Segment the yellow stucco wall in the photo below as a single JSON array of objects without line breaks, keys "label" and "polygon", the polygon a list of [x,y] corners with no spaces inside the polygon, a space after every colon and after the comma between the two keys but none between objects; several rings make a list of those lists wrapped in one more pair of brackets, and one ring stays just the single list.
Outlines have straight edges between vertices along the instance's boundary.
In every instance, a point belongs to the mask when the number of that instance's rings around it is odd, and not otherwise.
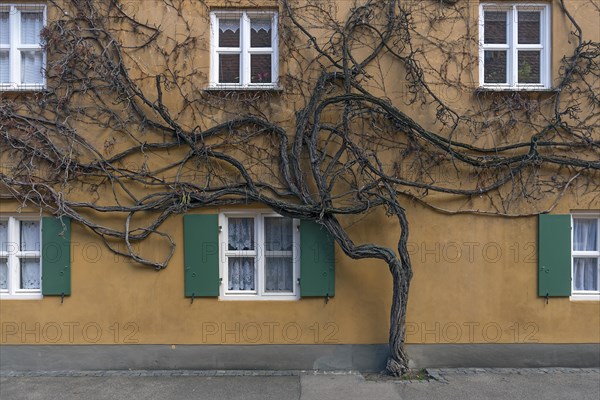
[{"label": "yellow stucco wall", "polygon": [[[386,264],[371,260],[353,261],[336,249],[336,296],[328,304],[318,298],[295,301],[222,301],[204,298],[193,302],[183,296],[183,241],[182,216],[178,215],[165,222],[163,230],[172,235],[178,247],[167,269],[159,272],[136,265],[108,251],[100,241],[82,226],[74,224],[72,232],[72,294],[62,305],[59,297],[47,297],[41,300],[0,300],[1,344],[101,344],[128,343],[151,344],[345,343],[362,344],[387,342],[391,293],[391,280]],[[536,232],[537,221],[535,217],[513,219],[470,215],[443,215],[417,205],[409,205],[407,209],[411,227],[410,246],[414,271],[407,317],[407,343],[592,343],[600,341],[600,301],[577,302],[564,298],[551,298],[548,304],[537,295]],[[376,211],[365,217],[344,220],[355,242],[374,241],[394,248],[398,233],[397,222]],[[553,4],[553,76],[557,75],[560,59],[573,48],[564,38],[570,28]],[[575,15],[582,22],[589,40],[600,40],[597,22],[581,2],[569,1]],[[574,209],[600,209],[598,198],[592,195],[577,199],[566,196],[554,212],[567,213]],[[274,100],[267,113],[285,120],[290,118],[295,98],[283,96]],[[7,200],[1,200],[1,213],[14,213],[18,206]],[[206,56],[196,54],[199,71],[207,71]],[[150,258],[161,249],[147,246],[145,254]],[[402,97],[402,86],[391,90],[392,96]],[[165,14],[161,17],[167,27],[173,15]],[[476,16],[477,2],[469,2],[471,8]],[[421,111],[420,118],[428,119],[427,111]],[[150,7],[139,11],[153,13]],[[458,106],[465,97],[455,99]],[[281,69],[296,67],[291,63]]]},{"label": "yellow stucco wall", "polygon": [[[383,343],[387,341],[388,317],[391,295],[391,281],[386,264],[370,260],[354,261],[345,256],[336,248],[336,296],[327,304],[319,298],[296,301],[221,301],[210,298],[196,299],[192,305],[183,295],[183,258],[182,215],[168,220],[164,228],[180,244],[168,268],[160,272],[137,266],[110,252],[79,225],[74,224],[72,231],[72,295],[61,304],[59,297],[46,297],[42,300],[0,300],[1,341],[6,344],[93,343],[193,344],[280,343]],[[591,343],[600,341],[600,303],[596,301],[577,302],[564,298],[551,298],[548,304],[537,296],[536,218],[511,219],[480,216],[444,216],[416,206],[408,209],[411,226],[410,250],[414,268],[407,320],[407,342],[413,343]],[[357,242],[378,238],[385,239],[381,244],[393,245],[398,232],[397,224],[378,212],[352,226],[350,232]],[[3,201],[2,212],[15,211]]]}]

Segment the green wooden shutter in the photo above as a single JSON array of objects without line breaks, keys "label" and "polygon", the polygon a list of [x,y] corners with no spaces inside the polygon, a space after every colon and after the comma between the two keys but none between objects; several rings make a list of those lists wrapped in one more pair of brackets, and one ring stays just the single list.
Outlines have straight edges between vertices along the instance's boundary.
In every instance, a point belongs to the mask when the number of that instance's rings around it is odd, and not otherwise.
[{"label": "green wooden shutter", "polygon": [[560,215],[540,214],[538,221],[538,295],[543,297],[548,296],[571,296],[571,219],[570,215]]},{"label": "green wooden shutter", "polygon": [[219,295],[219,236],[218,215],[214,214],[204,215],[191,214],[184,216],[184,289],[186,297],[213,297]]},{"label": "green wooden shutter", "polygon": [[335,294],[334,241],[325,227],[313,221],[302,220],[300,224],[300,293],[302,297],[319,296],[326,296],[333,297]]},{"label": "green wooden shutter", "polygon": [[71,294],[71,259],[70,255],[71,227],[71,220],[67,216],[60,219],[53,217],[42,217],[42,293],[44,296],[57,295],[63,295],[67,296]]}]

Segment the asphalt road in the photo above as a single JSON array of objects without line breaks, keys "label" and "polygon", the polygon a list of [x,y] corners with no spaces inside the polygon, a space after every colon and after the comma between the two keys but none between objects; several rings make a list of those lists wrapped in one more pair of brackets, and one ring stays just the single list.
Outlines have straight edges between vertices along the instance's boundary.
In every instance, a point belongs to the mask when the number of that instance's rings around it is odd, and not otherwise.
[{"label": "asphalt road", "polygon": [[130,400],[169,399],[236,399],[285,400],[289,399],[316,400],[342,399],[346,400],[371,399],[383,400],[394,399],[418,400],[491,399],[598,400],[600,396],[600,369],[567,369],[556,368],[539,370],[464,369],[448,370],[431,370],[437,380],[404,382],[363,375],[356,373],[318,373],[308,372],[292,373],[259,373],[248,371],[224,376],[167,371],[135,371],[84,373],[34,374],[4,374],[0,379],[0,399],[57,399],[65,400],[78,399],[126,399]]}]

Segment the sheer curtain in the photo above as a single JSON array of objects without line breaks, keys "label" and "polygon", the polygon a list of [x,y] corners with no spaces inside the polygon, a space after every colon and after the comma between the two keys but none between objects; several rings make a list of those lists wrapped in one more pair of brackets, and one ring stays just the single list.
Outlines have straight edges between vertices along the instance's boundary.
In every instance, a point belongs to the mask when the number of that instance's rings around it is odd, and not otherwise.
[{"label": "sheer curtain", "polygon": [[[255,290],[255,257],[240,257],[230,256],[228,262],[229,275],[228,280],[228,286],[230,290]],[[255,251],[254,225],[254,218],[228,218],[228,249],[238,251]]]},{"label": "sheer curtain", "polygon": [[293,291],[293,261],[292,257],[293,245],[293,223],[292,219],[286,218],[265,218],[265,286],[266,291],[288,292]]},{"label": "sheer curtain", "polygon": [[229,283],[228,281],[229,290],[254,290],[255,288],[254,258],[246,257],[229,257]]},{"label": "sheer curtain", "polygon": [[228,250],[254,250],[254,218],[228,218]]},{"label": "sheer curtain", "polygon": [[7,259],[5,258],[0,258],[0,289],[4,290],[8,289],[8,272]]},{"label": "sheer curtain", "polygon": [[[40,262],[39,257],[29,257],[27,258],[20,258],[20,289],[40,289]],[[20,221],[20,250],[25,251],[40,252],[40,226],[38,221]]]},{"label": "sheer curtain", "polygon": [[597,225],[598,221],[597,219],[592,219],[574,218],[574,225],[573,237],[574,245],[573,251],[597,251],[597,233],[598,229]]},{"label": "sheer curtain", "polygon": [[[21,83],[27,83],[39,84],[43,83],[43,52],[41,50],[21,51]],[[43,13],[39,12],[32,13],[24,11],[21,15],[21,44],[40,45],[40,32],[43,27]]]},{"label": "sheer curtain", "polygon": [[[598,290],[598,262],[597,258],[575,257],[573,263],[573,277],[575,290]],[[574,218],[573,241],[573,251],[597,251],[598,239],[598,220],[594,219]]]},{"label": "sheer curtain", "polygon": [[[10,43],[9,34],[9,16],[8,12],[0,12],[0,44],[8,45]],[[0,51],[0,83],[8,83],[10,78],[9,69],[9,51]]]}]

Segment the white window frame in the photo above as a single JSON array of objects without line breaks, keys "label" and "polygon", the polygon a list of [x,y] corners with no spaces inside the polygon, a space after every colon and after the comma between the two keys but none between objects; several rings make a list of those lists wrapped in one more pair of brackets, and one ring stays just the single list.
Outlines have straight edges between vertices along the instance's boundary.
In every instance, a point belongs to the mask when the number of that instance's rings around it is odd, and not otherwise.
[{"label": "white window frame", "polygon": [[[584,300],[600,301],[600,213],[578,212],[571,214],[571,270],[572,294],[570,298],[572,300]],[[578,257],[596,258],[599,277],[599,290],[593,291],[575,290],[574,285],[574,259]],[[597,234],[597,251],[577,251],[573,250],[574,244],[574,219],[597,219],[597,227],[598,231]]]},{"label": "white window frame", "polygon": [[[300,296],[299,280],[300,274],[300,253],[299,248],[300,240],[299,225],[299,219],[292,219],[293,233],[293,244],[291,253],[293,265],[293,291],[289,293],[265,292],[265,239],[264,218],[269,217],[283,217],[270,210],[234,210],[220,213],[219,218],[220,250],[220,300],[298,300]],[[231,256],[255,257],[255,288],[254,292],[228,290],[228,258]],[[255,250],[228,250],[228,220],[230,218],[254,218],[254,224]]]},{"label": "white window frame", "polygon": [[[549,4],[539,3],[501,3],[488,2],[480,4],[479,17],[479,85],[483,88],[502,90],[530,90],[551,89],[551,11]],[[507,44],[484,44],[484,28],[485,24],[484,15],[485,10],[508,11],[507,18]],[[485,50],[507,50],[507,83],[484,83],[484,67],[485,61],[484,54]],[[518,11],[529,10],[540,11],[540,44],[518,44]],[[528,83],[518,83],[518,50],[540,50],[540,83],[536,84]]]},{"label": "white window frame", "polygon": [[46,78],[44,73],[42,72],[42,83],[25,83],[21,82],[21,51],[36,51],[41,52],[43,57],[42,66],[42,71],[46,69],[46,54],[41,44],[21,44],[21,12],[43,11],[43,27],[47,26],[47,8],[45,4],[14,3],[10,4],[0,3],[0,11],[9,12],[9,31],[10,39],[8,45],[0,44],[0,51],[5,52],[8,48],[9,56],[10,73],[9,77],[10,83],[0,83],[0,91],[22,90],[40,90],[46,88]]},{"label": "white window frame", "polygon": [[[278,55],[279,51],[278,30],[278,15],[277,11],[261,10],[219,10],[211,12],[210,16],[211,20],[211,30],[210,47],[211,51],[210,76],[209,88],[222,89],[277,89],[279,77],[279,63]],[[272,22],[271,37],[271,47],[267,48],[252,48],[250,44],[251,25],[249,19],[254,16],[270,16]],[[235,48],[223,47],[218,47],[219,31],[219,19],[226,17],[235,17],[240,18],[240,47]],[[240,83],[219,83],[219,54],[240,54]],[[273,81],[269,83],[252,83],[251,78],[250,59],[252,54],[271,54],[271,76]]]},{"label": "white window frame", "polygon": [[[0,259],[7,259],[8,269],[8,289],[0,289],[0,299],[9,299],[32,300],[40,299],[43,297],[41,288],[42,282],[42,261],[41,242],[36,251],[20,251],[20,222],[39,222],[40,232],[40,242],[42,237],[41,228],[41,219],[33,216],[7,216],[9,217],[1,216],[0,221],[8,221],[7,231],[8,235],[7,240],[9,244],[7,251],[3,251],[0,246]],[[40,289],[19,289],[20,283],[20,260],[25,258],[38,258],[40,267]]]}]

